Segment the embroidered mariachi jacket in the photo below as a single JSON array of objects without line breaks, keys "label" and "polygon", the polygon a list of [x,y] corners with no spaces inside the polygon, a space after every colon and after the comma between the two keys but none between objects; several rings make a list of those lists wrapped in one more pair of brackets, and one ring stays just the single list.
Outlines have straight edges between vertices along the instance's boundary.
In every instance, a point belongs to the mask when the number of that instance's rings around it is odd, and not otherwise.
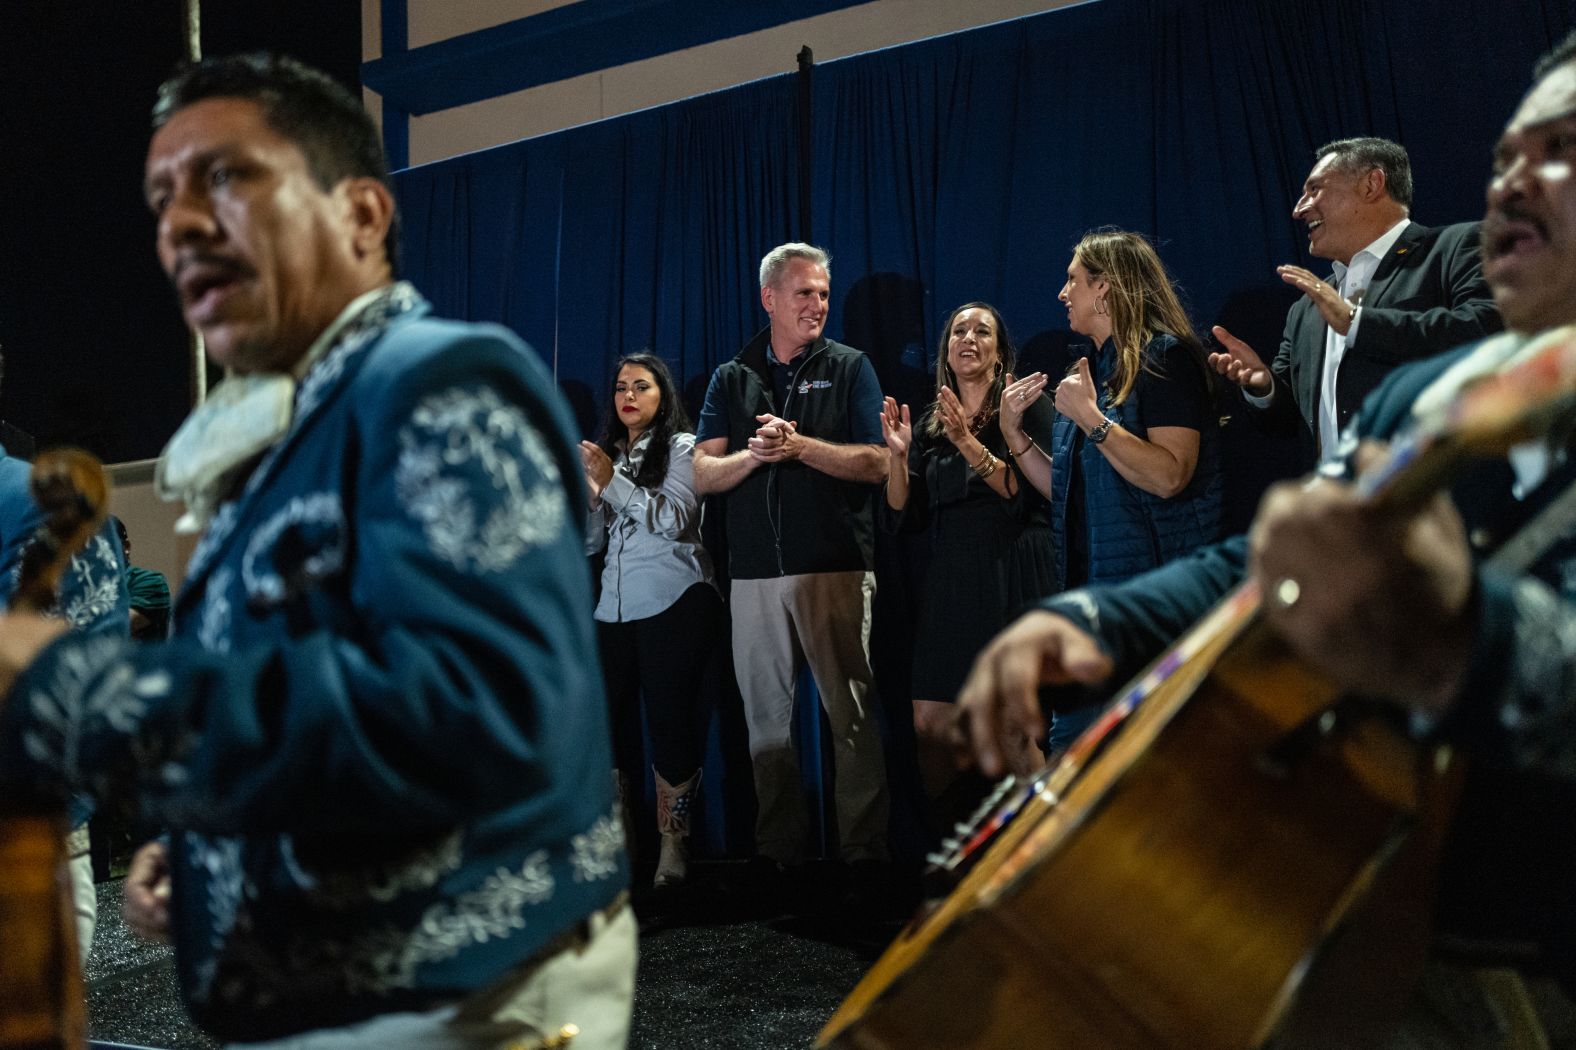
[{"label": "embroidered mariachi jacket", "polygon": [[[90,633],[129,634],[129,605],[122,548],[109,522],[70,561],[60,578],[60,600],[53,611],[70,622],[74,630]],[[0,445],[0,606],[8,605],[17,580],[22,555],[42,524],[42,516],[31,496],[29,486],[30,464],[10,456]]]},{"label": "embroidered mariachi jacket", "polygon": [[540,362],[503,328],[432,321],[410,287],[398,284],[353,322],[301,383],[291,430],[257,465],[240,496],[221,506],[191,561],[169,644],[148,646],[97,638],[56,642],[17,683],[0,726],[0,770],[108,795],[135,790],[170,831],[173,930],[179,979],[193,1017],[223,1039],[269,1038],[450,1000],[489,984],[615,896],[628,884],[621,829],[612,808],[605,706],[594,643],[589,576],[581,550],[585,498],[567,412]]}]

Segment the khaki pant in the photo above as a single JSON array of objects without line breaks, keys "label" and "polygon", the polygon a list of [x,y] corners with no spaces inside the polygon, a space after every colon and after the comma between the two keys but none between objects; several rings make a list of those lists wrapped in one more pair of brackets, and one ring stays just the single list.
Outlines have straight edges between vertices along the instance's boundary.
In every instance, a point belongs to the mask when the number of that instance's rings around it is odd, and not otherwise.
[{"label": "khaki pant", "polygon": [[232,1044],[249,1050],[351,1050],[356,1047],[383,1050],[543,1050],[562,1046],[568,1050],[625,1050],[631,1018],[636,956],[636,921],[627,903],[610,916],[599,912],[588,921],[589,935],[544,960],[527,965],[460,1003],[427,1012],[385,1015],[366,1022],[260,1043]]},{"label": "khaki pant", "polygon": [[792,734],[795,686],[800,668],[808,663],[830,723],[835,775],[835,807],[843,860],[886,859],[888,803],[884,758],[875,711],[869,644],[874,573],[851,571],[732,581],[730,597],[735,668],[745,709],[759,810],[756,836],[758,852],[786,864],[804,860],[808,843],[807,809]]}]

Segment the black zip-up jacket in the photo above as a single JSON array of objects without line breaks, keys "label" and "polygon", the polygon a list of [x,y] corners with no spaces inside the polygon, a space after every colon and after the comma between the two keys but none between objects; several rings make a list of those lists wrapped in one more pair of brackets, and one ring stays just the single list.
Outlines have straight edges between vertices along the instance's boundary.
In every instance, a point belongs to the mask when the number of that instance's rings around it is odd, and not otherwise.
[{"label": "black zip-up jacket", "polygon": [[[756,579],[821,572],[873,569],[872,484],[843,481],[793,460],[757,469],[724,497],[730,576],[735,579]],[[861,352],[822,337],[800,358],[785,404],[777,405],[766,353],[770,334],[768,328],[755,336],[733,360],[720,365],[712,381],[727,412],[729,453],[743,449],[759,427],[756,415],[770,413],[797,423],[799,434],[837,443],[853,443],[850,403],[856,372],[865,358]]]}]

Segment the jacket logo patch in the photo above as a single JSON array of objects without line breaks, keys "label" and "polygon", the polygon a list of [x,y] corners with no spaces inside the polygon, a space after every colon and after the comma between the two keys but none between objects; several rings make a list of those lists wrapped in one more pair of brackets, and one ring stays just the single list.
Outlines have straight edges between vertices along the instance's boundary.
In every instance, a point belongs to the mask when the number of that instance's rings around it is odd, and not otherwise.
[{"label": "jacket logo patch", "polygon": [[802,395],[807,393],[812,389],[830,389],[833,385],[832,381],[823,379],[818,380],[807,380],[803,381],[798,385],[797,392]]}]

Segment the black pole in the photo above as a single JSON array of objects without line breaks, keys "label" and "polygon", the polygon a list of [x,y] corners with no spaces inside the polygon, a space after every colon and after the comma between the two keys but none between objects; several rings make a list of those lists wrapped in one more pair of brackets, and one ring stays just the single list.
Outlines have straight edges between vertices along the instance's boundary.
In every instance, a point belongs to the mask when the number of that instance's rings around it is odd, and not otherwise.
[{"label": "black pole", "polygon": [[813,226],[811,209],[813,166],[812,105],[812,85],[814,62],[812,48],[803,45],[797,55],[798,69],[797,79],[798,93],[797,117],[798,131],[799,240],[806,243],[813,243]]}]

